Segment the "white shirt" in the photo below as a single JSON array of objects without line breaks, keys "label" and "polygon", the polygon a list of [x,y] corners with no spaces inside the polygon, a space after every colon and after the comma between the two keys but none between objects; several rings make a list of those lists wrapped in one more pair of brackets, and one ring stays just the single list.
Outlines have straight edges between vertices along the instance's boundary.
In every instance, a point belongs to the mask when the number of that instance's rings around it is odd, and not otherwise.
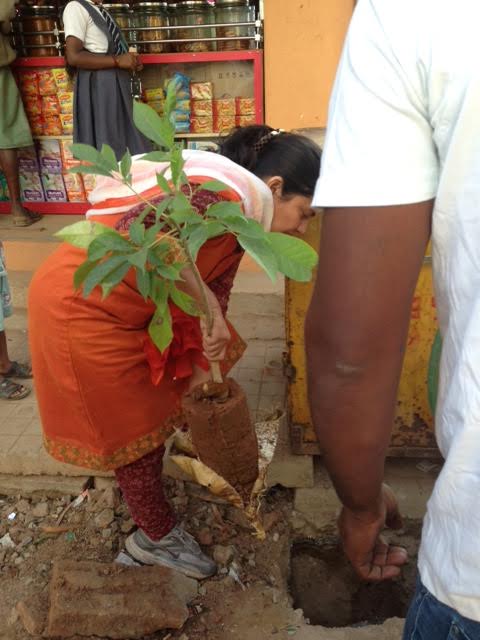
[{"label": "white shirt", "polygon": [[376,206],[413,203],[436,198],[433,216],[433,267],[439,321],[444,343],[436,422],[437,441],[446,461],[428,505],[419,560],[421,578],[427,588],[441,601],[473,620],[480,621],[480,156],[480,1],[472,0],[359,0],[349,31],[332,98],[322,171],[314,200],[316,206]]},{"label": "white shirt", "polygon": [[[64,11],[63,16],[65,35],[65,39],[69,36],[73,36],[82,41],[86,50],[93,53],[105,54],[108,49],[108,40],[105,34],[95,24],[92,18],[86,9],[78,2],[72,0],[67,5]],[[98,9],[91,0],[87,0],[94,8],[101,15]]]}]

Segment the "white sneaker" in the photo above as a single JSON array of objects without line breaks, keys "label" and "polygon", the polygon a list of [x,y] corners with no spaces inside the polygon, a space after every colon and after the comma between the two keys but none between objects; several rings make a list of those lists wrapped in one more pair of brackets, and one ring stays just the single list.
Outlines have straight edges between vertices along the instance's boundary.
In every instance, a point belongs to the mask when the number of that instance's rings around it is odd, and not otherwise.
[{"label": "white sneaker", "polygon": [[195,539],[177,525],[172,531],[158,542],[152,541],[141,529],[137,530],[126,539],[126,549],[133,558],[147,565],[161,565],[180,572],[190,577],[200,580],[210,577],[216,573],[217,567],[213,560],[203,553]]}]

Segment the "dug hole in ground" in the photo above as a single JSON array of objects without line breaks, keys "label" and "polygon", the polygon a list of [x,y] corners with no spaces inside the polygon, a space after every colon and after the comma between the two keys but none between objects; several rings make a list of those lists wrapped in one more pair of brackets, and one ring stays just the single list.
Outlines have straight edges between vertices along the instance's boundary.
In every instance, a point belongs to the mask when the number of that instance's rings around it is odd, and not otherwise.
[{"label": "dug hole in ground", "polygon": [[[270,487],[263,500],[263,519],[267,537],[263,542],[254,537],[244,514],[196,485],[180,479],[166,478],[167,491],[184,527],[198,539],[206,553],[214,557],[220,567],[218,575],[200,583],[179,585],[184,602],[169,605],[167,624],[183,624],[178,630],[166,629],[138,636],[148,640],[260,640],[264,638],[308,640],[400,640],[404,617],[414,586],[421,517],[428,489],[419,487],[419,480],[399,462],[390,466],[391,483],[398,492],[404,512],[416,516],[407,519],[403,531],[388,536],[409,550],[410,561],[399,580],[379,585],[367,585],[357,580],[338,547],[334,523],[336,505],[331,487],[321,466],[317,467],[314,487],[295,491],[277,486]],[[118,603],[118,594],[113,592],[113,578],[105,568],[103,578],[112,590],[102,601],[82,602],[82,597],[96,584],[84,584],[73,600],[68,601],[68,580],[58,577],[58,563],[63,560],[74,561],[112,564],[124,547],[124,539],[135,528],[126,507],[110,479],[99,479],[83,501],[65,512],[59,529],[54,529],[66,507],[71,505],[74,492],[66,493],[34,491],[21,495],[13,489],[0,498],[0,639],[12,640],[40,639],[45,628],[53,575],[56,571],[55,598],[66,598],[70,616],[86,615],[93,630]],[[121,587],[121,606],[135,618],[151,619],[153,608],[165,606],[170,594],[162,586],[162,575],[146,576],[147,585],[135,579]],[[427,485],[433,484],[433,474],[423,470],[416,473],[427,479]],[[116,625],[112,620],[107,635],[89,636],[106,640]],[[63,631],[61,637],[81,638]]]}]

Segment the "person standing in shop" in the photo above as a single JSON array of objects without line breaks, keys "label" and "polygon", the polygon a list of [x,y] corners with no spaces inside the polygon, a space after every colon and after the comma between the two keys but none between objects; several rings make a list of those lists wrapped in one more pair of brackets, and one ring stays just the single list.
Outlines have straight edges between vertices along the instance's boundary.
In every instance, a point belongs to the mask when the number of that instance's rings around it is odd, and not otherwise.
[{"label": "person standing in shop", "polygon": [[17,86],[9,65],[15,60],[16,54],[9,42],[9,34],[11,27],[11,21],[15,13],[15,0],[3,0],[0,4],[0,168],[5,175],[9,191],[11,203],[11,214],[15,226],[28,226],[41,219],[42,215],[28,211],[23,207],[21,200],[17,152],[19,148],[31,146],[33,142],[31,133]]},{"label": "person standing in shop", "polygon": [[74,99],[74,142],[92,145],[100,150],[103,144],[107,144],[113,148],[119,160],[128,149],[132,155],[146,152],[151,149],[151,144],[137,129],[133,121],[133,99],[131,91],[131,74],[140,71],[142,67],[137,53],[128,51],[128,45],[119,27],[111,16],[98,0],[71,0],[65,8],[63,16],[66,44],[66,58],[68,65],[75,70]]}]

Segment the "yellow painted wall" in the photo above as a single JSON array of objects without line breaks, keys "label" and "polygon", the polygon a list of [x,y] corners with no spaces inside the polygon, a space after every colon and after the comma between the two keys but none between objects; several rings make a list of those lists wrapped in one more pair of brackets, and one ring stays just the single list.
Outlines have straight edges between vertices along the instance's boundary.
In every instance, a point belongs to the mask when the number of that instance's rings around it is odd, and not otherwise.
[{"label": "yellow painted wall", "polygon": [[328,102],[345,35],[356,0],[264,0],[265,22],[265,65],[266,121],[269,125],[286,129],[310,127],[326,127]]}]

